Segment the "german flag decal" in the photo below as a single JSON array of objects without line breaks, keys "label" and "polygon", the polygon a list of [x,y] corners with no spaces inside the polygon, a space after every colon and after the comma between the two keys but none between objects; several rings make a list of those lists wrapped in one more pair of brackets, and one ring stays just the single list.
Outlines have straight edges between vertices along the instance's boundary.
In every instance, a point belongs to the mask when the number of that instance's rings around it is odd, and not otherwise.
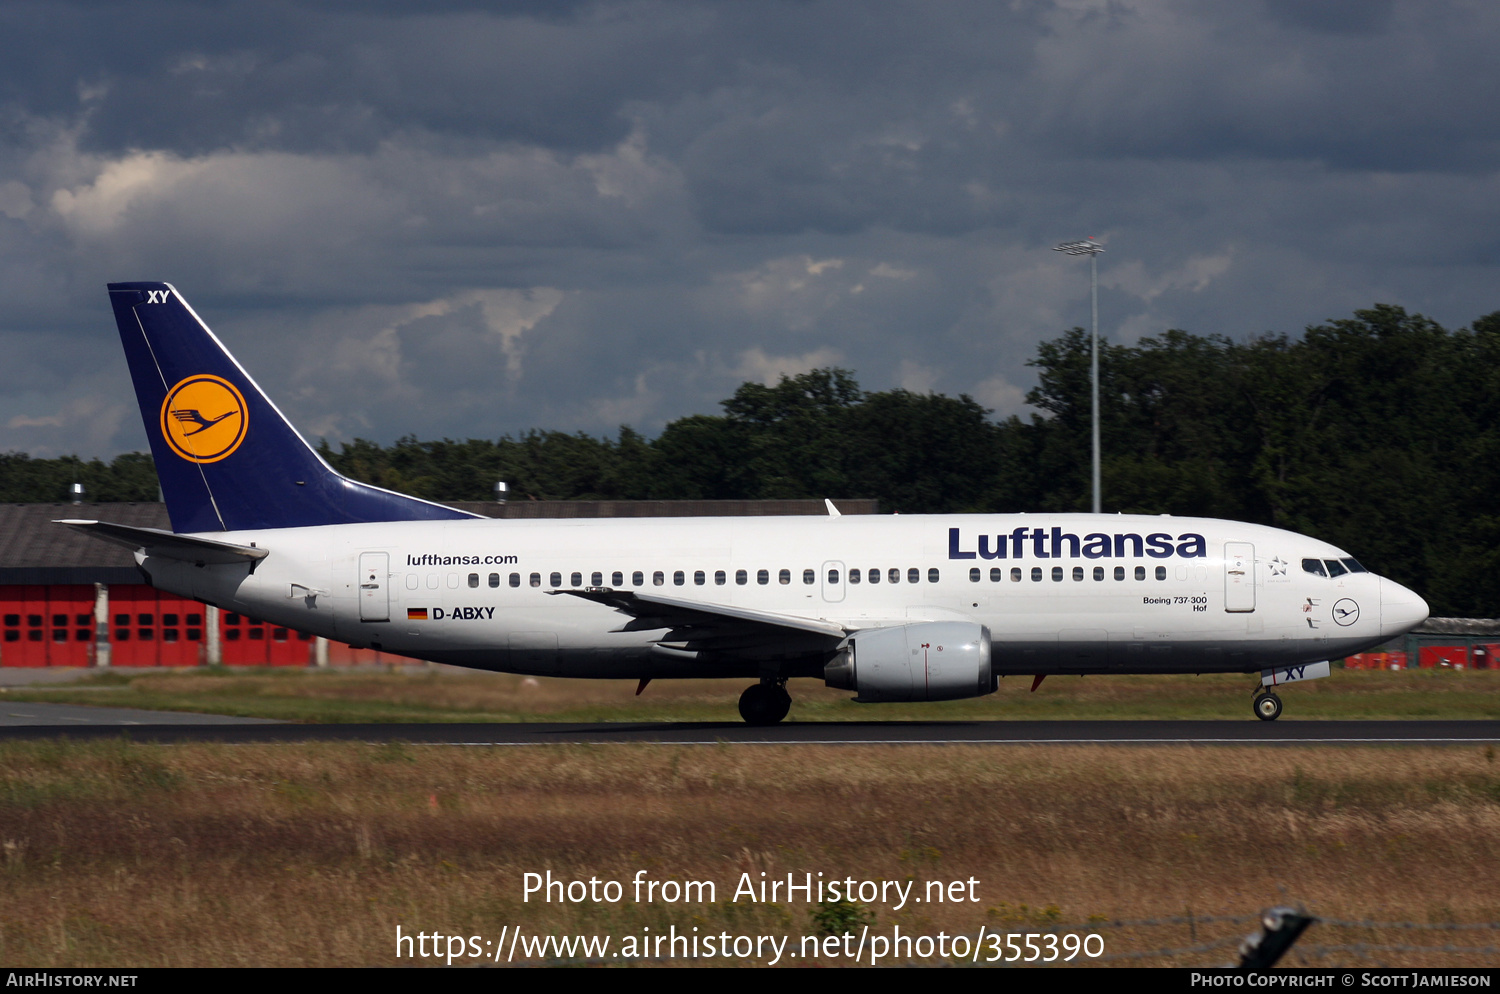
[{"label": "german flag decal", "polygon": [[407,616],[408,620],[428,620],[428,609],[424,608],[409,608]]}]

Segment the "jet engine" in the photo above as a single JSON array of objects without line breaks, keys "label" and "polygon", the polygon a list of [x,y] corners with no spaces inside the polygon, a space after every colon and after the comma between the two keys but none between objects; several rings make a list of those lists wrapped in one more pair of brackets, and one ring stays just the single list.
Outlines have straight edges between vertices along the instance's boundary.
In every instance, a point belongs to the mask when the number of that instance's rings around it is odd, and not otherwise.
[{"label": "jet engine", "polygon": [[983,696],[996,690],[998,681],[991,668],[991,641],[988,628],[972,622],[929,622],[890,628],[873,629],[857,632],[823,671],[827,686],[856,691],[859,702],[935,701]]}]

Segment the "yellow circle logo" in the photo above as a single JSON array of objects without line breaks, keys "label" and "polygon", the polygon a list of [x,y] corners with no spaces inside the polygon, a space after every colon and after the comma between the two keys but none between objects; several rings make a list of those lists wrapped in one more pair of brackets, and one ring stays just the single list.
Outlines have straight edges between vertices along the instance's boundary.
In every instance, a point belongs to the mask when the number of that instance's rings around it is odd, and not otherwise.
[{"label": "yellow circle logo", "polygon": [[241,393],[229,382],[219,377],[203,374],[184,378],[168,392],[161,409],[161,430],[168,444],[182,458],[199,464],[216,462],[230,456],[243,440],[247,426],[247,406]]}]

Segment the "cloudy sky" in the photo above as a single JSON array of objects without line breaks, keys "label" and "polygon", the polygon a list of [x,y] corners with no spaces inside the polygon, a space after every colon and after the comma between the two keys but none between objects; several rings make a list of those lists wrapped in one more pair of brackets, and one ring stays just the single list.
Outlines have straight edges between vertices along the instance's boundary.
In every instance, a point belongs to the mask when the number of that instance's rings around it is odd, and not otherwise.
[{"label": "cloudy sky", "polygon": [[89,2],[7,0],[0,12],[0,451],[108,456],[146,447],[103,287],[110,280],[172,281],[309,438],[492,437],[536,427],[610,434],[623,422],[653,435],[668,419],[710,411],[740,383],[835,364],[854,370],[865,388],[968,393],[1001,415],[1021,412],[1036,343],[1088,320],[1088,263],[1048,251],[1058,241],[1092,235],[1101,240],[1101,329],[1125,343],[1173,327],[1239,336],[1301,328],[1378,302],[1400,304],[1456,328],[1499,308],[1500,216],[1500,6],[1475,0],[1250,0],[1209,4],[1168,0],[665,2]]}]

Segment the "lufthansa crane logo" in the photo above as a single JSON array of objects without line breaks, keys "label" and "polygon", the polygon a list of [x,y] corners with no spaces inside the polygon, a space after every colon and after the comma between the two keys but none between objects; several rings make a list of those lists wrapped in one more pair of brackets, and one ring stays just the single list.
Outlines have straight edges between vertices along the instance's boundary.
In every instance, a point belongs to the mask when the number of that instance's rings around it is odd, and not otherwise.
[{"label": "lufthansa crane logo", "polygon": [[247,406],[241,392],[224,378],[201,373],[182,379],[168,392],[161,409],[161,430],[168,444],[177,455],[189,461],[202,464],[217,462],[231,455],[243,441],[247,427]]}]

